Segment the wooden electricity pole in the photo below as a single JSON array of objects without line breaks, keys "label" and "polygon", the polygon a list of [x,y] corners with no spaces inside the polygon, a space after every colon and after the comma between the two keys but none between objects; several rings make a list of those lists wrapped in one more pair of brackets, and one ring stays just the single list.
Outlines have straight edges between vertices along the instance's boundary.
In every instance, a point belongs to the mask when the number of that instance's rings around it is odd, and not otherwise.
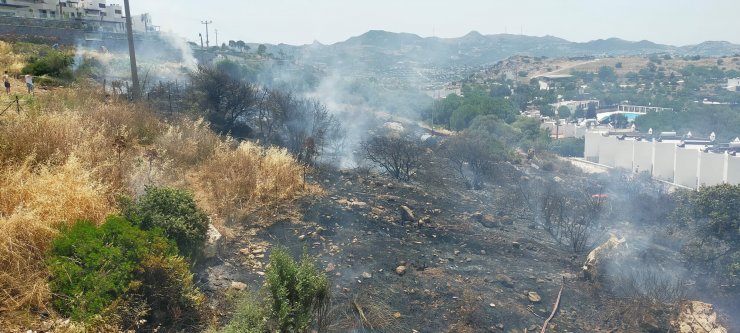
[{"label": "wooden electricity pole", "polygon": [[140,83],[138,77],[137,67],[135,53],[135,48],[133,36],[131,13],[130,14],[129,0],[124,0],[125,13],[126,17],[126,24],[128,41],[128,45],[130,57],[130,61],[132,82],[133,90],[132,88],[131,96],[132,100],[136,101],[140,96]]},{"label": "wooden electricity pole", "polygon": [[213,23],[213,22],[209,20],[201,21],[201,23],[205,25],[206,29],[206,48],[208,48],[210,47],[209,42],[209,34],[208,25]]}]

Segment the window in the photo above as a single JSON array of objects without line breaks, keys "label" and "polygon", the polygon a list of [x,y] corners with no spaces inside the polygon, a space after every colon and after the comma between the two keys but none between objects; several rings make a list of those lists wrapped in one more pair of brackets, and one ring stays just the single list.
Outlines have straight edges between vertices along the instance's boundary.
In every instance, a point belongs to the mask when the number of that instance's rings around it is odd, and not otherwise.
[{"label": "window", "polygon": [[115,10],[115,14],[120,14],[118,15],[122,14],[122,11],[121,10]]},{"label": "window", "polygon": [[106,8],[106,7],[105,3],[99,3],[99,8]]}]

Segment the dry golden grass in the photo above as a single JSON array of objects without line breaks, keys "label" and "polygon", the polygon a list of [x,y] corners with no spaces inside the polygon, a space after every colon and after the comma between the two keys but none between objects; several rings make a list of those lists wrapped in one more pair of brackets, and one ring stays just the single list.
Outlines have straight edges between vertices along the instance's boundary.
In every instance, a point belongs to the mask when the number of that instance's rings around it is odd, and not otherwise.
[{"label": "dry golden grass", "polygon": [[23,55],[15,54],[11,44],[6,42],[0,41],[0,61],[0,72],[8,71],[10,75],[15,75],[20,73],[22,69],[25,65],[25,60]]},{"label": "dry golden grass", "polygon": [[105,185],[96,181],[90,169],[86,168],[76,157],[71,157],[62,165],[45,165],[34,168],[30,159],[11,168],[4,168],[0,176],[0,187],[2,191],[0,198],[0,267],[4,267],[0,272],[0,312],[11,311],[30,306],[42,309],[50,296],[46,283],[47,272],[43,264],[43,258],[57,232],[57,226],[80,219],[88,219],[92,221],[100,221],[113,210],[106,196],[107,189]]},{"label": "dry golden grass", "polygon": [[169,126],[156,140],[155,144],[163,150],[172,159],[178,161],[178,164],[185,168],[196,165],[204,161],[210,157],[221,143],[221,139],[214,132],[210,130],[208,123],[202,119],[199,119],[194,121],[185,119],[176,122]]},{"label": "dry golden grass", "polygon": [[303,168],[285,149],[271,148],[266,149],[251,142],[244,142],[238,145],[232,141],[227,141],[220,144],[215,150],[211,157],[200,165],[192,176],[196,197],[203,206],[220,220],[225,221],[233,221],[239,219],[249,210],[262,205],[290,200],[300,195],[304,191],[303,180]]},{"label": "dry golden grass", "polygon": [[303,167],[284,149],[264,148],[255,143],[238,143],[231,139],[222,139],[211,131],[208,124],[201,120],[180,119],[169,125],[145,107],[130,104],[105,102],[99,91],[88,86],[55,90],[28,100],[22,113],[8,112],[0,116],[0,230],[0,304],[0,323],[31,308],[44,308],[50,297],[47,285],[47,272],[43,263],[44,257],[60,226],[82,218],[100,223],[107,214],[115,213],[115,197],[120,193],[140,194],[146,185],[177,186],[193,191],[200,204],[215,217],[218,227],[224,219],[235,220],[257,208],[288,201],[305,193],[303,183]]},{"label": "dry golden grass", "polygon": [[[50,297],[44,258],[60,226],[82,219],[100,222],[109,214],[116,213],[115,198],[120,194],[135,195],[141,193],[146,185],[174,186],[193,191],[200,205],[213,216],[218,228],[226,218],[234,220],[260,207],[278,206],[306,193],[316,192],[315,187],[303,188],[303,167],[283,149],[264,148],[255,143],[238,143],[231,139],[220,137],[211,131],[208,122],[186,118],[164,121],[145,105],[107,100],[100,86],[83,82],[74,87],[39,90],[35,97],[28,96],[15,84],[12,91],[21,97],[23,111],[17,114],[14,109],[0,115],[0,327],[23,327],[25,323],[39,320],[28,310],[46,308]],[[0,65],[19,70],[23,67],[22,56],[12,55],[12,45],[0,42]],[[3,95],[0,99],[4,106],[12,99]]]}]

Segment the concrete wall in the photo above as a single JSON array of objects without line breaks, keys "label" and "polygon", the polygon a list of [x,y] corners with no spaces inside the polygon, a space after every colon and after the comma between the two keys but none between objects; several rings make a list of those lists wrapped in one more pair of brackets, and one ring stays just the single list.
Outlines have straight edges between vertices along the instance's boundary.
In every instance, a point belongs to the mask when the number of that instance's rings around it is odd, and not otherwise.
[{"label": "concrete wall", "polygon": [[585,132],[585,143],[584,158],[592,162],[598,162],[599,150],[599,146],[601,138],[601,133],[595,132]]},{"label": "concrete wall", "polygon": [[670,181],[674,181],[674,171],[676,148],[676,144],[667,142],[655,142],[653,166],[653,177],[663,180]]},{"label": "concrete wall", "polygon": [[728,156],[727,166],[726,173],[726,183],[734,185],[740,184],[740,156]]},{"label": "concrete wall", "polygon": [[674,183],[693,188],[697,187],[698,166],[701,150],[696,149],[677,148],[676,151],[675,176]]},{"label": "concrete wall", "polygon": [[634,171],[633,168],[634,148],[635,140],[616,140],[614,167],[624,169],[628,171]]},{"label": "concrete wall", "polygon": [[634,146],[634,153],[633,170],[639,173],[646,172],[652,173],[653,157],[653,142],[643,141],[635,141]]},{"label": "concrete wall", "polygon": [[706,153],[702,152],[700,156],[699,179],[698,186],[710,186],[722,184],[724,181],[726,162],[728,155],[723,153]]},{"label": "concrete wall", "polygon": [[608,166],[613,167],[615,166],[615,159],[617,144],[616,142],[617,140],[615,136],[601,136],[599,146],[599,154],[598,152],[599,159],[598,163]]}]

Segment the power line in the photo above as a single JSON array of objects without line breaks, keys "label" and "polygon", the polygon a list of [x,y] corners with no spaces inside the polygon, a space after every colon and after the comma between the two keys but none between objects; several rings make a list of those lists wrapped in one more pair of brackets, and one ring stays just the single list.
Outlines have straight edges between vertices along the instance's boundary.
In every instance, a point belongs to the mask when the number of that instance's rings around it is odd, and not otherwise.
[{"label": "power line", "polygon": [[209,34],[208,25],[213,23],[213,22],[209,20],[201,21],[201,23],[205,25],[206,29],[206,46],[208,49],[209,45]]}]

